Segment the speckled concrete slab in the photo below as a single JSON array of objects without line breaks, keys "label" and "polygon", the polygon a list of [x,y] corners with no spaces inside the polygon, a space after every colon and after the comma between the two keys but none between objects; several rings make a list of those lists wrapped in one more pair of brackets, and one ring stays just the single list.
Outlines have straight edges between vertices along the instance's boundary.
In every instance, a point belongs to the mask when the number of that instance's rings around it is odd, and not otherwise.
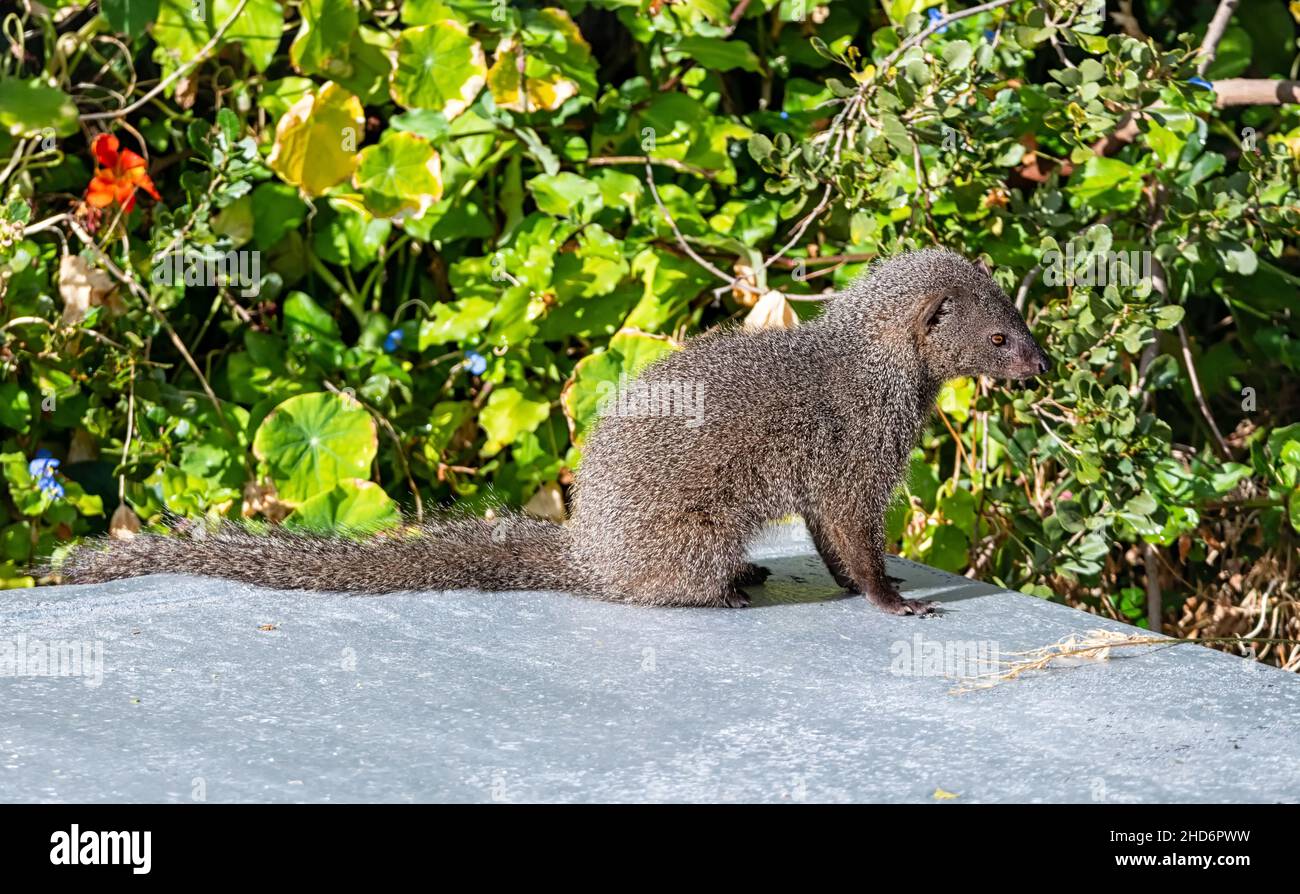
[{"label": "speckled concrete slab", "polygon": [[[775,573],[748,610],[637,609],[552,594],[431,593],[362,598],[268,591],[219,581],[163,576],[90,587],[0,593],[0,801],[565,801],[932,801],[938,788],[962,801],[1300,801],[1300,678],[1201,647],[1176,646],[1043,673],[984,691],[953,695],[952,672],[978,672],[978,661],[1110,624],[1073,610],[891,558],[903,590],[944,602],[946,614],[934,619],[888,617],[837,591],[798,527],[785,527],[755,546],[755,555]],[[39,656],[62,641],[83,650],[80,670],[69,652],[42,668]]]}]

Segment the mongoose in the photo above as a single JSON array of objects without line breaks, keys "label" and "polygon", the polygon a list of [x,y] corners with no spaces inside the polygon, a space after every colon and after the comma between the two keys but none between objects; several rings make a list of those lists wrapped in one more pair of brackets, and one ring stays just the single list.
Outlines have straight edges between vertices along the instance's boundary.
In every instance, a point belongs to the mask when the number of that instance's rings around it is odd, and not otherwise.
[{"label": "mongoose", "polygon": [[605,413],[589,433],[574,486],[572,520],[562,525],[510,514],[493,519],[445,518],[404,533],[357,538],[309,535],[277,529],[255,534],[232,522],[180,536],[150,534],[77,546],[60,569],[68,582],[94,582],[158,572],[210,575],[276,588],[375,593],[462,588],[554,590],[642,605],[742,607],[749,602],[744,587],[761,581],[766,572],[747,563],[744,548],[767,521],[801,514],[818,551],[837,583],[892,615],[929,614],[936,604],[902,598],[885,570],[883,518],[943,381],[976,374],[1018,379],[1046,372],[1050,363],[1011,301],[982,268],[947,250],[926,249],[879,262],[865,276],[829,299],[817,319],[791,329],[729,330],[702,335],[647,368],[637,382],[691,388],[703,397],[700,416]]}]

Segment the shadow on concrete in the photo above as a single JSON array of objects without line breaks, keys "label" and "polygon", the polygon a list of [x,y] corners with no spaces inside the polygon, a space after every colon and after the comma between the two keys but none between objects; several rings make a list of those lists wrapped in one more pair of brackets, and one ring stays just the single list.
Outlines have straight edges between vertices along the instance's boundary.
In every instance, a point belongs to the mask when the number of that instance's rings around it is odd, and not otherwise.
[{"label": "shadow on concrete", "polygon": [[[753,560],[771,571],[771,575],[763,585],[744,588],[751,598],[751,608],[814,603],[861,598],[838,587],[816,553],[781,557],[756,555]],[[887,564],[890,575],[900,580],[899,589],[906,598],[927,598],[946,604],[1006,592],[986,583],[956,577],[895,556],[887,556]]]}]

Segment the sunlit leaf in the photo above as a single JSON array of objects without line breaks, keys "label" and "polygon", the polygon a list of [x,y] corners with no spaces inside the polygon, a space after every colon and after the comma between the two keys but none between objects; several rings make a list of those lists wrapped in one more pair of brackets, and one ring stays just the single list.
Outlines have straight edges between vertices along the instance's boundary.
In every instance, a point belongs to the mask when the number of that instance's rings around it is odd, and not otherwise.
[{"label": "sunlit leaf", "polygon": [[387,131],[377,145],[363,148],[354,178],[355,185],[361,190],[367,208],[375,215],[401,221],[407,218],[419,218],[442,194],[440,157],[428,141],[412,133]]},{"label": "sunlit leaf", "polygon": [[284,181],[299,187],[309,196],[316,196],[351,176],[357,164],[357,143],[364,131],[363,109],[357,97],[336,84],[326,83],[317,94],[305,97],[291,107],[280,120],[268,164]]},{"label": "sunlit leaf", "polygon": [[402,31],[395,45],[396,65],[391,78],[390,92],[394,101],[405,108],[423,108],[439,111],[450,121],[463,113],[486,83],[487,68],[484,51],[480,43],[469,36],[467,25],[450,18],[435,25],[416,27]]}]

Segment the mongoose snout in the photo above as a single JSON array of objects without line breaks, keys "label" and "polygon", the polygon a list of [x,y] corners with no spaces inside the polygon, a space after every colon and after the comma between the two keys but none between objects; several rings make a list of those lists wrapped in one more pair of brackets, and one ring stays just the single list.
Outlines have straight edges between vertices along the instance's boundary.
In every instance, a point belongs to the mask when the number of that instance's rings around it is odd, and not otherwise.
[{"label": "mongoose snout", "polygon": [[1027,379],[1046,373],[1051,369],[1051,361],[1047,354],[1032,339],[1027,343],[1021,343],[1018,347],[1016,353],[1017,363],[1008,378]]}]

